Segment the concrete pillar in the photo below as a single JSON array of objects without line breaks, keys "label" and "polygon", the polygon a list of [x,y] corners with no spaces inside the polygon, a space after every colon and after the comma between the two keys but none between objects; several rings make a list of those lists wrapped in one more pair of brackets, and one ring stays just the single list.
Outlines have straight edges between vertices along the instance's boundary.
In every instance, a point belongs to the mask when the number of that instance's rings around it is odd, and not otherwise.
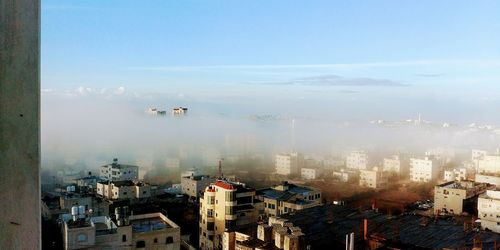
[{"label": "concrete pillar", "polygon": [[40,165],[40,66],[40,0],[0,0],[0,249],[41,249],[41,222],[39,173]]}]

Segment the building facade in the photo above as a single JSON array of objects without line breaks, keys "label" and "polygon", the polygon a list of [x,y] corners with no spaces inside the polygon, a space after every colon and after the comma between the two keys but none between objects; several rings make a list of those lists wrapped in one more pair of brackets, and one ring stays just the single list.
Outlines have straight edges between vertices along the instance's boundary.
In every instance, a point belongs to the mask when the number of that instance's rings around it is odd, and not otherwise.
[{"label": "building facade", "polygon": [[314,180],[318,178],[319,178],[322,173],[322,169],[318,168],[301,168],[301,178],[305,180]]},{"label": "building facade", "polygon": [[373,168],[373,170],[360,170],[360,173],[359,184],[361,187],[376,188],[386,188],[388,184],[388,177],[386,173],[382,171],[379,171],[378,168]]},{"label": "building facade", "polygon": [[232,182],[225,180],[217,180],[215,183],[205,188],[203,195],[200,199],[200,219],[199,223],[200,229],[200,236],[199,245],[200,249],[222,249],[222,239],[223,233],[227,230],[231,231],[238,227],[257,222],[259,217],[259,203],[255,198],[255,189],[247,187],[242,183],[236,182]]},{"label": "building facade", "polygon": [[188,195],[189,197],[194,198],[198,198],[205,188],[215,181],[215,179],[207,175],[191,175],[187,176],[181,177],[181,189],[182,194]]},{"label": "building facade", "polygon": [[363,151],[351,151],[346,157],[346,168],[351,169],[364,170],[368,168],[368,155]]},{"label": "building facade", "polygon": [[147,198],[151,197],[151,185],[142,182],[124,181],[115,181],[113,182],[98,182],[97,185],[96,193],[101,196],[111,200],[124,199],[134,199]]},{"label": "building facade", "polygon": [[137,166],[132,165],[118,164],[118,161],[115,157],[112,164],[105,165],[100,167],[100,176],[103,180],[108,181],[118,181],[133,180],[137,180],[139,177],[139,167]]},{"label": "building facade", "polygon": [[480,195],[478,199],[478,217],[481,221],[481,229],[485,230],[487,229],[500,234],[500,190],[487,190],[484,194]]},{"label": "building facade", "polygon": [[440,170],[440,166],[436,160],[430,157],[426,157],[421,159],[419,158],[410,158],[410,180],[414,182],[430,182],[437,179]]},{"label": "building facade", "polygon": [[256,197],[264,203],[264,213],[269,216],[276,216],[312,207],[321,205],[321,197],[322,199],[321,191],[318,189],[292,184],[284,181],[282,184],[272,187],[258,190]]},{"label": "building facade", "polygon": [[468,212],[470,213],[475,211],[477,205],[476,200],[479,195],[483,193],[492,186],[485,183],[479,183],[471,181],[451,181],[435,186],[434,191],[434,209],[435,213],[444,213],[460,215],[464,212]]},{"label": "building facade", "polygon": [[288,154],[280,154],[276,155],[275,162],[275,167],[276,173],[280,175],[284,175],[299,174],[301,165],[302,165],[303,159],[302,155],[298,153],[292,153]]}]

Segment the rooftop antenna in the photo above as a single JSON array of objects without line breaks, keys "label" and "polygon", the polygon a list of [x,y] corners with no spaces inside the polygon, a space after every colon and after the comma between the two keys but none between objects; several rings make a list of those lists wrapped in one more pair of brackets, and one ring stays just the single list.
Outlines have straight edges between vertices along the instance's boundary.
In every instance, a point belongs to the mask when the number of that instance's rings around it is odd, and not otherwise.
[{"label": "rooftop antenna", "polygon": [[221,180],[223,178],[222,167],[222,161],[225,159],[223,158],[219,158],[218,167],[218,176]]}]

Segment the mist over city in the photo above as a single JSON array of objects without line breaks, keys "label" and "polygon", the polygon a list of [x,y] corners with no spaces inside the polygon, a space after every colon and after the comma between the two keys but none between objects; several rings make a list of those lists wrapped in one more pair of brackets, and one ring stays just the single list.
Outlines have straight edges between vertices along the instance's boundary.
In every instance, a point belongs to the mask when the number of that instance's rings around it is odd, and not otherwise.
[{"label": "mist over city", "polygon": [[41,4],[40,169],[43,249],[220,249],[229,250],[272,249],[295,250],[308,249],[496,249],[500,238],[500,51],[498,2],[422,1],[402,4],[396,1],[351,2],[331,1],[147,1],[99,1],[67,2],[48,0]]}]

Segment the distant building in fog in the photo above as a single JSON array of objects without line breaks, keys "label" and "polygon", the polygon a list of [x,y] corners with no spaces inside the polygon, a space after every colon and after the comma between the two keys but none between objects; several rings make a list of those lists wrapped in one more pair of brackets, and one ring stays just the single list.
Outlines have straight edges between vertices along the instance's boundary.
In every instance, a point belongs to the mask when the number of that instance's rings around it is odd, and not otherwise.
[{"label": "distant building in fog", "polygon": [[296,153],[284,154],[280,154],[276,155],[275,161],[275,165],[276,173],[280,175],[300,174],[299,173],[301,172],[299,171],[303,161],[303,158],[301,154],[294,152]]},{"label": "distant building in fog", "polygon": [[102,182],[97,182],[97,194],[101,196],[111,200],[122,199],[134,199],[147,198],[151,197],[151,186],[145,183],[141,182],[135,182],[128,180],[124,181]]},{"label": "distant building in fog", "polygon": [[351,151],[346,157],[346,167],[349,169],[355,169],[359,170],[368,168],[368,158],[367,154],[363,151]]},{"label": "distant building in fog", "polygon": [[193,175],[181,177],[181,189],[182,194],[188,195],[190,197],[194,198],[198,198],[203,190],[208,186],[215,181],[215,178],[211,178],[210,176],[206,175],[194,175],[193,173]]},{"label": "distant building in fog", "polygon": [[384,158],[383,161],[383,171],[388,172],[401,173],[401,161],[399,156],[398,155],[394,155],[389,158]]},{"label": "distant building in fog", "polygon": [[421,159],[419,158],[410,158],[410,180],[414,182],[430,182],[437,179],[440,170],[440,166],[437,160],[436,160],[431,157],[426,157]]},{"label": "distant building in fog", "polygon": [[444,181],[450,182],[451,181],[462,181],[467,179],[467,169],[465,168],[457,168],[459,169],[445,170],[444,173]]},{"label": "distant building in fog", "polygon": [[100,167],[100,176],[103,180],[108,181],[118,181],[133,180],[137,180],[139,176],[139,167],[137,166],[132,165],[118,164],[118,159],[115,158],[112,164],[105,165]]},{"label": "distant building in fog", "polygon": [[485,155],[482,159],[478,160],[478,162],[477,173],[484,174],[500,174],[500,155]]},{"label": "distant building in fog", "polygon": [[183,107],[177,107],[172,109],[172,115],[179,116],[187,114],[188,109]]},{"label": "distant building in fog", "polygon": [[388,178],[386,173],[382,171],[379,171],[377,167],[376,167],[372,169],[374,170],[360,170],[360,172],[359,185],[363,187],[376,188],[386,188],[388,183]]},{"label": "distant building in fog", "polygon": [[166,115],[166,111],[159,110],[156,108],[148,108],[148,110],[146,110],[146,113],[152,115]]},{"label": "distant building in fog", "polygon": [[322,173],[322,169],[318,168],[301,168],[301,178],[305,180],[314,180],[320,177]]}]

